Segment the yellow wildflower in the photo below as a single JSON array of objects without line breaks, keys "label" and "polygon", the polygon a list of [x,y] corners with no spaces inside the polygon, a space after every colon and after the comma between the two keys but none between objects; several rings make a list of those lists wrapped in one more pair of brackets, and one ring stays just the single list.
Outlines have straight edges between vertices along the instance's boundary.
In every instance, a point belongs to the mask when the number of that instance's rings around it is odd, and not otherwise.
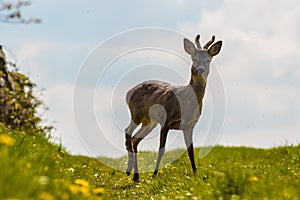
[{"label": "yellow wildflower", "polygon": [[13,138],[7,135],[0,135],[0,144],[3,144],[8,146],[12,146],[14,143],[15,142]]},{"label": "yellow wildflower", "polygon": [[76,194],[80,192],[80,187],[76,185],[70,184],[72,185],[68,185],[68,189],[74,194]]},{"label": "yellow wildflower", "polygon": [[87,180],[81,179],[76,179],[75,182],[75,184],[83,187],[89,187],[89,182],[85,181]]},{"label": "yellow wildflower", "polygon": [[85,187],[77,185],[74,185],[72,184],[68,186],[68,188],[73,194],[77,194],[80,193],[86,196],[89,196],[90,194],[89,187]]},{"label": "yellow wildflower", "polygon": [[42,192],[39,194],[39,198],[37,199],[44,200],[54,200],[54,196],[51,194],[46,192]]},{"label": "yellow wildflower", "polygon": [[248,178],[248,181],[253,182],[257,182],[258,180],[259,179],[255,176],[252,176]]},{"label": "yellow wildflower", "polygon": [[94,194],[99,195],[103,194],[105,190],[104,188],[98,187],[99,188],[94,188],[93,191]]}]

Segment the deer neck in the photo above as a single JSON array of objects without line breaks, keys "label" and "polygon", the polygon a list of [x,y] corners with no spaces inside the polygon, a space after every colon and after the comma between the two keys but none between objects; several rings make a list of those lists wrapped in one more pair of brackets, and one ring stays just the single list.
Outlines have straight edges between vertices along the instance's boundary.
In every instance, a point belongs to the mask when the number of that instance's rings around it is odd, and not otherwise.
[{"label": "deer neck", "polygon": [[205,93],[206,81],[203,77],[198,75],[192,68],[191,73],[191,78],[188,87],[191,87],[193,89],[194,93],[197,97],[197,98],[199,105],[202,105],[202,100],[204,96]]}]

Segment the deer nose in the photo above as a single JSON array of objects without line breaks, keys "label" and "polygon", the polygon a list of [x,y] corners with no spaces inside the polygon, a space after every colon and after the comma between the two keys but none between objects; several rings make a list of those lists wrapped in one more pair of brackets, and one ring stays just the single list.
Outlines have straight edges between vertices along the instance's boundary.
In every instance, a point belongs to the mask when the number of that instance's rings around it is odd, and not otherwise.
[{"label": "deer nose", "polygon": [[198,74],[203,74],[205,71],[205,69],[201,68],[196,70]]}]

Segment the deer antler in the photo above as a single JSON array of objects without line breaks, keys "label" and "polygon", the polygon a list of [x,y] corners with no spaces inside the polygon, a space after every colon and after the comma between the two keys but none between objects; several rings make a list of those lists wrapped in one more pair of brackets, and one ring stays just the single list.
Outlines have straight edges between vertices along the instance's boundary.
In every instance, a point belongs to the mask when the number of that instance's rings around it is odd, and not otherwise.
[{"label": "deer antler", "polygon": [[195,43],[198,49],[202,49],[202,48],[199,41],[200,37],[200,36],[198,33],[195,38]]},{"label": "deer antler", "polygon": [[215,35],[213,35],[210,41],[209,41],[205,44],[204,49],[208,49],[209,46],[213,43],[215,39]]}]

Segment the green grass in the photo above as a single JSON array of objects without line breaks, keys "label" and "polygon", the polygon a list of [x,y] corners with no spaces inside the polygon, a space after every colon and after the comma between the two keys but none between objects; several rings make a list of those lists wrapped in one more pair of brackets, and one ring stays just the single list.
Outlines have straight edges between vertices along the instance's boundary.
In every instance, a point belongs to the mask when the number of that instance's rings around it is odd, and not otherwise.
[{"label": "green grass", "polygon": [[[0,124],[0,199],[40,199],[44,200],[59,199],[225,199],[300,199],[300,146],[288,146],[269,149],[258,149],[242,147],[215,147],[209,155],[202,159],[196,158],[198,169],[196,177],[192,173],[187,153],[183,154],[179,159],[172,163],[163,166],[157,177],[153,179],[151,172],[141,174],[139,183],[132,182],[131,177],[127,177],[125,173],[105,166],[99,160],[87,157],[71,155],[59,146],[51,144],[41,133],[26,133],[14,131],[8,131]],[[141,168],[154,165],[151,161],[156,158],[156,153],[139,155]],[[105,159],[118,164],[120,169],[125,168],[126,158],[114,159]],[[166,159],[179,152],[173,151],[166,154]],[[200,149],[196,149],[197,156]],[[150,156],[145,159],[144,155]]]}]

